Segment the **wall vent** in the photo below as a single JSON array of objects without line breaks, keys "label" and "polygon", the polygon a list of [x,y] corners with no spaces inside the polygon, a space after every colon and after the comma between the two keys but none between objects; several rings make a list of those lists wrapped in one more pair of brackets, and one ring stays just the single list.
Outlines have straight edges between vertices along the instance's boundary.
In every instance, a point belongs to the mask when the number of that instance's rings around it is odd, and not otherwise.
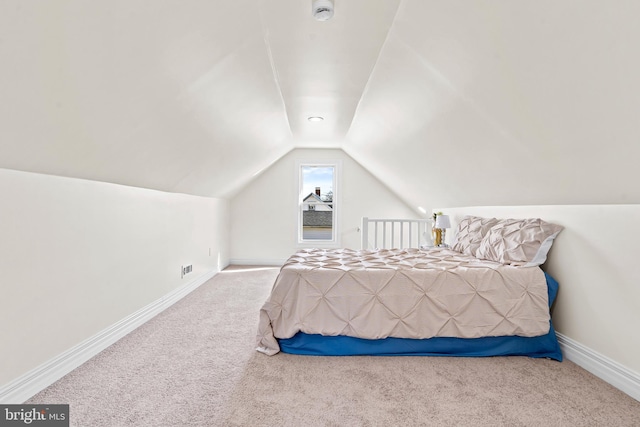
[{"label": "wall vent", "polygon": [[193,268],[192,265],[188,265],[186,266],[182,266],[181,269],[181,278],[185,277],[183,276],[191,272]]}]

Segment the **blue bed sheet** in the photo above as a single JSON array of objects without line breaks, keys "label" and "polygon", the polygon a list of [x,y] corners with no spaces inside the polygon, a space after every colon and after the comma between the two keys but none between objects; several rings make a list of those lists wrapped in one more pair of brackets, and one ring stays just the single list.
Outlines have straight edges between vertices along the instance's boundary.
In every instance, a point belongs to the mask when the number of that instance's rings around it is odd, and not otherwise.
[{"label": "blue bed sheet", "polygon": [[[281,351],[287,353],[305,355],[330,355],[335,356],[356,355],[409,356],[455,356],[478,357],[515,355],[536,358],[548,358],[562,362],[562,355],[551,319],[550,321],[550,331],[545,335],[534,337],[504,336],[498,337],[467,338],[437,337],[426,339],[387,338],[378,340],[373,340],[344,336],[327,336],[307,334],[300,332],[291,338],[285,339],[278,339]],[[557,295],[559,283],[545,272],[548,287],[549,307],[553,304]]]}]

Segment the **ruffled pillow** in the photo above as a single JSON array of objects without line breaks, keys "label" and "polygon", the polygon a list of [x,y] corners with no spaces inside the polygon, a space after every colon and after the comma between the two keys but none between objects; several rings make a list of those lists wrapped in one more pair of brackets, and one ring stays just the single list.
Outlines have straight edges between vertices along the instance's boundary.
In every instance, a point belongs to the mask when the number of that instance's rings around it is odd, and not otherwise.
[{"label": "ruffled pillow", "polygon": [[544,263],[554,240],[564,227],[549,223],[537,218],[535,219],[509,219],[501,220],[489,230],[482,240],[476,253],[476,257],[506,264],[525,266],[536,266]]},{"label": "ruffled pillow", "polygon": [[498,220],[494,218],[485,218],[473,216],[465,216],[458,225],[455,238],[455,241],[451,249],[464,254],[475,256],[478,249],[484,237],[493,225],[497,224]]}]

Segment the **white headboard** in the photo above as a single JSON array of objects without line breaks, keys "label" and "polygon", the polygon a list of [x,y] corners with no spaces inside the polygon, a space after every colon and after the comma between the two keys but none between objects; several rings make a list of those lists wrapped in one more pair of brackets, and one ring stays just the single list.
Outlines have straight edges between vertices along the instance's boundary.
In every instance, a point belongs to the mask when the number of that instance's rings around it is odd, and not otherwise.
[{"label": "white headboard", "polygon": [[427,219],[375,219],[363,217],[361,221],[361,249],[366,249],[417,248],[422,245],[430,243],[431,220]]}]

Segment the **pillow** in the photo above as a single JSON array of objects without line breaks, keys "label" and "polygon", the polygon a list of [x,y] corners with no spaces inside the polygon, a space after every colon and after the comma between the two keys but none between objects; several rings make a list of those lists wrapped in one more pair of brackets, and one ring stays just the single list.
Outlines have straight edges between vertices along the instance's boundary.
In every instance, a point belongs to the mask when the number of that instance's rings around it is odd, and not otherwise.
[{"label": "pillow", "polygon": [[455,241],[451,249],[464,254],[475,256],[478,249],[483,238],[493,225],[497,224],[498,220],[494,218],[484,218],[473,216],[465,216],[458,225],[455,237]]},{"label": "pillow", "polygon": [[525,266],[537,266],[543,264],[546,260],[547,255],[556,236],[562,231],[563,227],[559,225],[549,223],[537,218],[520,220],[512,219],[501,220],[489,230],[483,239],[476,253],[476,257],[507,264]]}]

